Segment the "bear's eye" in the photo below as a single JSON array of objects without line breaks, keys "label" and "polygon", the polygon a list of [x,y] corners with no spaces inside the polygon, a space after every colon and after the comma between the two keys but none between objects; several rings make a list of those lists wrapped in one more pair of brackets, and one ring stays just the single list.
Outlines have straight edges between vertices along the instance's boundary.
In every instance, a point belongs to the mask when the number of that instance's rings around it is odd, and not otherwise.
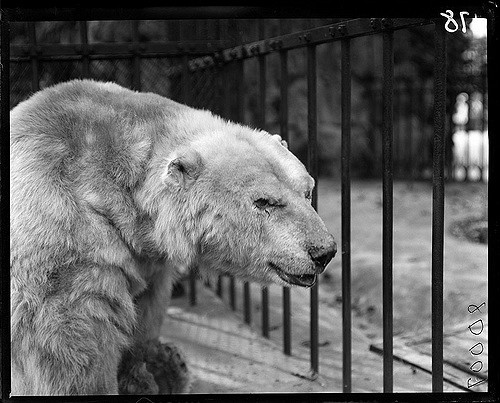
[{"label": "bear's eye", "polygon": [[310,190],[308,191],[306,191],[305,194],[305,198],[309,200],[313,199],[312,198],[312,191]]},{"label": "bear's eye", "polygon": [[280,204],[275,200],[263,198],[260,198],[256,200],[255,199],[254,204],[255,206],[260,209],[264,209],[277,206]]}]

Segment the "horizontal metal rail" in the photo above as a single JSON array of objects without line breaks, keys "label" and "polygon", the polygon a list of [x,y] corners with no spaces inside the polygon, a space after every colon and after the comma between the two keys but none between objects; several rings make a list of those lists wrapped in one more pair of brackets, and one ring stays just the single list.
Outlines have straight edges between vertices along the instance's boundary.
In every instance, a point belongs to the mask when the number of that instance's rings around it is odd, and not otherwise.
[{"label": "horizontal metal rail", "polygon": [[137,41],[122,43],[105,43],[87,44],[83,43],[73,44],[47,44],[25,45],[10,45],[10,57],[13,62],[29,60],[30,57],[36,56],[41,60],[46,59],[55,60],[80,59],[83,55],[93,59],[108,58],[127,58],[134,54],[140,55],[141,58],[167,57],[186,55],[195,56],[213,54],[228,47],[232,42],[225,40],[212,40],[209,42],[191,41],[159,42],[141,42]]},{"label": "horizontal metal rail", "polygon": [[336,41],[344,39],[383,33],[388,30],[392,31],[402,29],[432,24],[430,19],[417,18],[407,19],[371,18],[373,19],[356,19],[293,33],[253,42],[229,48],[215,54],[213,58],[211,56],[191,60],[190,67],[192,70],[205,68],[213,63],[226,63],[233,60],[249,58],[282,50],[289,50]]}]

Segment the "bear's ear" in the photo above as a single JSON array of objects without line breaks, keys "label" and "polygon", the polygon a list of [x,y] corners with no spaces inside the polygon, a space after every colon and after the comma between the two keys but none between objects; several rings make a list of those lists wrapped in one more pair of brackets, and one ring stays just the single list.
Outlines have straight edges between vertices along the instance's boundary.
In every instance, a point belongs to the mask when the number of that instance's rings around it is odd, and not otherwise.
[{"label": "bear's ear", "polygon": [[167,166],[167,169],[163,177],[165,182],[173,184],[185,189],[189,188],[199,176],[203,168],[203,161],[201,155],[195,150],[191,148],[187,148],[176,152],[170,160]]},{"label": "bear's ear", "polygon": [[283,146],[288,149],[288,145],[286,141],[282,139],[280,135],[276,134],[273,134],[272,137],[278,141]]}]

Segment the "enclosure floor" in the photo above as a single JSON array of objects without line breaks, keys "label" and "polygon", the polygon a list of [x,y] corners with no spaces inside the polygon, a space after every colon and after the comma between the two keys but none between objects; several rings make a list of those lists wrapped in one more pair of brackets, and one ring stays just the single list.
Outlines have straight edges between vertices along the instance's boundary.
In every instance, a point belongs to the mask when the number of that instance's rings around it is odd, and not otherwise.
[{"label": "enclosure floor", "polygon": [[[338,334],[332,339],[339,340],[339,346],[326,345],[320,348],[320,376],[314,380],[310,380],[309,348],[293,347],[293,356],[284,356],[281,346],[273,340],[262,337],[259,332],[242,322],[240,315],[233,311],[210,290],[198,284],[196,306],[190,306],[187,297],[174,299],[168,310],[168,318],[162,330],[162,336],[182,348],[186,355],[193,377],[192,393],[230,393],[305,392],[342,392],[342,370],[341,329],[338,325]],[[380,355],[369,350],[370,341],[353,331],[352,345],[353,353],[352,376],[353,392],[382,392],[382,359]],[[394,392],[430,392],[431,375],[407,365],[394,361]],[[445,384],[444,391],[459,391],[451,385]],[[340,318],[331,318],[331,322],[337,322]]]}]

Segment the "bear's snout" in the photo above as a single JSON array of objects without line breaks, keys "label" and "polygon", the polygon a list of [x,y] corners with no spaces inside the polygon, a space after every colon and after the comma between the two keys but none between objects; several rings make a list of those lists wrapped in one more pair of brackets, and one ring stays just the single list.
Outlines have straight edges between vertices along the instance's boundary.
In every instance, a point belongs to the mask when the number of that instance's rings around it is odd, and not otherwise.
[{"label": "bear's snout", "polygon": [[318,246],[312,246],[308,252],[315,265],[316,273],[318,274],[322,273],[325,269],[327,265],[336,254],[337,250],[337,245],[333,240],[332,236],[330,242],[326,245]]}]

